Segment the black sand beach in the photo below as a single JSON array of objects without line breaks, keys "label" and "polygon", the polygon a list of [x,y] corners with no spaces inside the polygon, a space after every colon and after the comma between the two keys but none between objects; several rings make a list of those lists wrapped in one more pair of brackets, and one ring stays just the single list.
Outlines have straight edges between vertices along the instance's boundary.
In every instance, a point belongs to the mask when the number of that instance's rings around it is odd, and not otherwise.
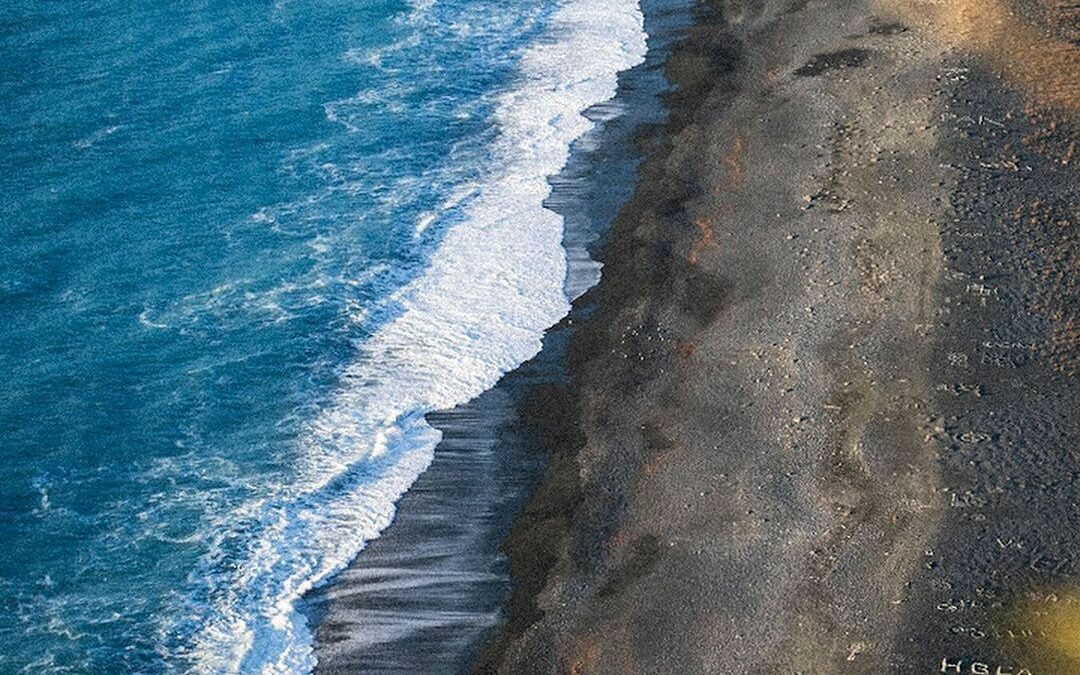
[{"label": "black sand beach", "polygon": [[[465,673],[483,648],[485,639],[503,618],[500,609],[512,586],[507,563],[499,548],[512,522],[545,472],[548,454],[538,446],[538,422],[551,412],[551,394],[566,386],[565,357],[567,341],[592,307],[583,301],[564,322],[547,332],[542,353],[502,379],[496,387],[464,405],[429,416],[428,421],[444,434],[432,465],[398,503],[396,519],[334,582],[306,597],[306,612],[316,628],[317,673]],[[632,195],[644,150],[640,133],[660,128],[667,114],[658,97],[669,87],[663,72],[663,63],[691,20],[689,0],[645,0],[642,5],[649,37],[649,54],[642,65],[621,74],[616,98],[586,112],[599,125],[573,146],[569,163],[551,182],[553,190],[545,205],[564,217],[569,266],[566,290],[571,298],[596,283],[598,266],[591,256],[617,214]]]},{"label": "black sand beach", "polygon": [[[401,502],[397,521],[332,585],[310,598],[321,673],[643,673],[939,673],[1065,675],[1080,674],[1080,407],[1080,297],[1077,292],[1080,186],[1075,149],[1080,112],[1080,13],[1064,0],[928,0],[703,0],[692,7],[692,26],[678,3],[645,3],[655,47],[647,64],[622,77],[618,104],[632,107],[621,129],[593,138],[559,178],[550,206],[567,216],[574,285],[590,278],[583,252],[629,196],[601,244],[602,282],[576,301],[571,317],[550,333],[543,353],[478,400],[432,419],[446,434],[433,466]],[[647,107],[649,73],[661,68],[671,84],[666,127]]]},{"label": "black sand beach", "polygon": [[1076,6],[1054,0],[954,2],[712,0],[698,4],[695,23],[667,63],[672,120],[651,145],[635,196],[616,221],[602,253],[603,280],[578,302],[595,308],[569,341],[569,388],[550,393],[539,437],[551,456],[550,470],[504,544],[516,580],[505,623],[474,666],[475,673],[980,673],[1056,675],[1080,674],[1080,392],[1080,298],[1077,293],[1080,187],[1074,154],[1080,103]]}]

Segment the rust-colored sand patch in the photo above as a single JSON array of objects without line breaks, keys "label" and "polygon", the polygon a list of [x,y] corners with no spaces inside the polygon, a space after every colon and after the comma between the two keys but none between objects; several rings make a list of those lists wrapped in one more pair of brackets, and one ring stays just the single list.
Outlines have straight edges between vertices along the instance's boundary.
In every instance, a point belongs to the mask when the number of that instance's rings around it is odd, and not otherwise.
[{"label": "rust-colored sand patch", "polygon": [[642,472],[644,477],[651,477],[655,475],[666,462],[671,454],[671,450],[662,451],[655,454],[645,462]]},{"label": "rust-colored sand patch", "polygon": [[677,349],[680,365],[686,365],[696,352],[697,346],[696,340],[692,339],[679,345]]},{"label": "rust-colored sand patch", "polygon": [[707,218],[702,217],[694,220],[694,224],[699,232],[699,237],[692,248],[689,255],[689,262],[693,265],[697,265],[700,254],[707,248],[716,244],[715,236],[711,220]]},{"label": "rust-colored sand patch", "polygon": [[583,649],[580,650],[581,656],[576,660],[571,663],[568,671],[570,675],[588,675],[597,672],[596,667],[598,665],[600,656],[600,644],[592,638],[584,638],[580,641],[583,643]]},{"label": "rust-colored sand patch", "polygon": [[602,638],[594,634],[579,638],[573,652],[579,655],[570,664],[567,672],[571,675],[607,675],[615,673],[622,675],[636,675],[638,671],[633,654],[633,649],[626,624],[608,627]]},{"label": "rust-colored sand patch", "polygon": [[745,152],[743,136],[736,136],[734,140],[731,148],[724,157],[723,160],[728,169],[728,173],[730,182],[730,187],[738,187],[743,183],[745,176],[742,161]]}]

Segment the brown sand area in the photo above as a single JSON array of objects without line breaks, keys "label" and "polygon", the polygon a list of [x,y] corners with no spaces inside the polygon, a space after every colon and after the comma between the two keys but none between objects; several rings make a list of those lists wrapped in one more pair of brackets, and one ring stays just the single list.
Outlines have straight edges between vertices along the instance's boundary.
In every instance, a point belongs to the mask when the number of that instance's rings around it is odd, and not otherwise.
[{"label": "brown sand area", "polygon": [[580,301],[598,307],[570,344],[572,385],[545,420],[553,468],[504,545],[519,581],[508,607],[508,620],[475,669],[503,673],[991,673],[1080,674],[1080,414],[1077,270],[1079,182],[1074,158],[1080,77],[1073,8],[1062,1],[710,0],[669,62],[671,122],[655,136],[634,198],[617,221],[603,256],[604,280]]}]

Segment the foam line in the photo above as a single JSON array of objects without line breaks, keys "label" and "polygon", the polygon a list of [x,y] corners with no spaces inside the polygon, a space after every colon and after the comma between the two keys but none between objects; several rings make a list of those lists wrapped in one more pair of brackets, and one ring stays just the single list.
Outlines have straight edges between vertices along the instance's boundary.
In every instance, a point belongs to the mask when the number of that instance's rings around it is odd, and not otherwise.
[{"label": "foam line", "polygon": [[400,313],[358,348],[357,358],[344,375],[335,403],[318,416],[305,443],[295,480],[270,499],[247,505],[245,512],[256,515],[240,564],[217,582],[209,617],[197,637],[193,658],[196,673],[305,673],[314,667],[311,632],[295,605],[303,594],[346,566],[393,518],[395,503],[430,463],[440,434],[425,423],[424,414],[469,401],[540,350],[543,333],[570,309],[563,290],[566,268],[562,217],[541,206],[551,189],[546,178],[560,171],[568,159],[571,143],[594,125],[582,115],[583,111],[616,95],[617,73],[643,61],[647,44],[637,0],[571,0],[555,10],[542,38],[524,49],[518,86],[501,97],[493,119],[499,128],[490,174],[464,208],[465,217],[447,231],[426,272],[399,292]]}]

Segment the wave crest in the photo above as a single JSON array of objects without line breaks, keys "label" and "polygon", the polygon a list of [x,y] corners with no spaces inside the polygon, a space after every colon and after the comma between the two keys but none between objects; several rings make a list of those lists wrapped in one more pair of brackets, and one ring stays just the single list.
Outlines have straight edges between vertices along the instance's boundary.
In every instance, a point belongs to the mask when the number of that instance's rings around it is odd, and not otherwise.
[{"label": "wave crest", "polygon": [[312,424],[294,480],[271,497],[245,506],[246,532],[226,534],[245,541],[238,567],[207,561],[207,568],[219,570],[207,619],[191,654],[196,673],[307,673],[315,666],[311,633],[295,604],[305,593],[347,565],[393,518],[396,501],[429,465],[440,435],[423,420],[426,413],[468,402],[540,350],[543,333],[570,309],[563,288],[566,271],[562,217],[542,207],[551,190],[547,179],[565,166],[572,142],[594,125],[581,113],[616,94],[618,72],[643,62],[646,49],[642,15],[636,1],[574,0],[556,9],[542,37],[522,52],[519,85],[501,97],[493,118],[500,130],[493,152],[493,170],[463,208],[463,217],[447,231],[426,272],[396,293],[400,312],[359,347],[356,360],[345,372],[337,398]]}]

